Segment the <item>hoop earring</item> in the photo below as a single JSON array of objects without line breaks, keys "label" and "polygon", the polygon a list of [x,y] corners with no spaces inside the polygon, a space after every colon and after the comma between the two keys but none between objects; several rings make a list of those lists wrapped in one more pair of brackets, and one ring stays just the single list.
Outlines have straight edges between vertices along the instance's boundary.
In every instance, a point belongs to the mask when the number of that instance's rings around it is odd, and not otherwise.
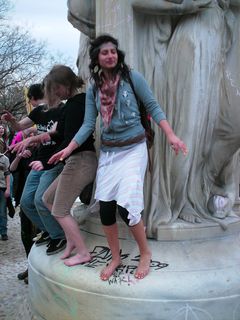
[{"label": "hoop earring", "polygon": [[98,72],[98,76],[101,77],[102,71],[101,67]]},{"label": "hoop earring", "polygon": [[99,71],[99,67],[100,66],[96,65],[93,70],[94,73],[97,73]]}]

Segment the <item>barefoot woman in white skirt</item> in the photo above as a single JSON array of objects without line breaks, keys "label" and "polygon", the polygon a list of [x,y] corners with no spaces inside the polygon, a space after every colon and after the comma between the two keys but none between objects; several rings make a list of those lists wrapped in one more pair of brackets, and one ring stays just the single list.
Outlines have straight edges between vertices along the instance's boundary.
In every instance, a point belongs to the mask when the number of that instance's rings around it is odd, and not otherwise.
[{"label": "barefoot woman in white skirt", "polygon": [[112,261],[101,271],[100,278],[107,281],[121,263],[118,235],[118,229],[116,221],[116,207],[121,217],[129,227],[138,245],[140,253],[140,261],[135,273],[135,278],[142,279],[148,274],[151,260],[151,252],[148,245],[141,215],[144,207],[143,198],[143,183],[148,160],[145,134],[145,130],[142,125],[138,104],[129,79],[130,78],[137,96],[142,102],[147,112],[158,125],[163,129],[168,141],[177,154],[180,149],[183,153],[187,152],[186,146],[173,132],[166,119],[165,115],[157,102],[154,98],[148,85],[141,74],[128,68],[124,61],[124,54],[118,47],[118,40],[107,34],[98,36],[91,44],[90,51],[90,71],[93,82],[88,89],[86,97],[86,111],[83,125],[67,147],[52,157],[51,161],[56,162],[64,159],[83,143],[95,128],[96,118],[99,112],[101,117],[101,149],[97,175],[95,198],[100,202],[100,216],[103,227],[112,255]]}]

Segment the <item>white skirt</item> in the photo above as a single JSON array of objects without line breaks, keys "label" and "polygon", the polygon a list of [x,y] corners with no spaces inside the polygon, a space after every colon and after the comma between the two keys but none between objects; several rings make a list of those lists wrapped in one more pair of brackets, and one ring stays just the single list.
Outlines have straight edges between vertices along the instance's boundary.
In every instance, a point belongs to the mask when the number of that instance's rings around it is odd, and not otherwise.
[{"label": "white skirt", "polygon": [[115,200],[119,206],[126,208],[129,213],[128,217],[130,226],[136,225],[141,220],[141,212],[143,211],[144,207],[143,187],[145,174],[148,160],[148,156],[146,142],[142,142],[127,150],[108,152],[100,152],[99,162],[97,171],[96,182],[96,189],[94,198],[98,201],[110,201]]}]

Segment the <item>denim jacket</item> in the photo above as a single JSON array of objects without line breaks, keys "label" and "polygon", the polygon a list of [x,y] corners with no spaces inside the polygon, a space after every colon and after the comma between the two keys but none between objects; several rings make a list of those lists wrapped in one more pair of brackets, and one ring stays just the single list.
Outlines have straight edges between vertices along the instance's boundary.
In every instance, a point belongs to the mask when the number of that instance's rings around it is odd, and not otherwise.
[{"label": "denim jacket", "polygon": [[[102,119],[100,119],[100,127],[101,139],[113,141],[121,141],[136,137],[144,133],[144,129],[141,123],[140,113],[138,105],[134,94],[129,83],[120,78],[117,94],[115,107],[109,127],[105,128],[103,125]],[[139,72],[131,71],[130,74],[134,87],[136,93],[138,97],[143,103],[147,111],[158,125],[161,120],[165,120],[166,117],[160,106],[154,97],[151,90],[143,76]],[[91,84],[86,93],[86,105],[84,123],[73,139],[77,144],[81,145],[94,130],[95,129],[96,119],[100,110],[100,99],[98,91],[94,93],[94,86]],[[105,151],[110,151],[118,149],[117,147],[103,146],[102,144],[101,149]]]}]

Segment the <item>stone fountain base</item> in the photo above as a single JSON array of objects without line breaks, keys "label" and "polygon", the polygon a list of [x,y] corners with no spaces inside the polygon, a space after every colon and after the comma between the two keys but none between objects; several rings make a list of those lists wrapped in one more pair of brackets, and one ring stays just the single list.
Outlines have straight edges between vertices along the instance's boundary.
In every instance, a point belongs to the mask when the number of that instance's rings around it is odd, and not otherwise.
[{"label": "stone fountain base", "polygon": [[91,217],[81,227],[82,233],[89,248],[92,252],[93,258],[91,262],[81,265],[70,267],[65,266],[59,258],[61,254],[48,257],[45,253],[46,247],[33,247],[29,257],[30,298],[33,312],[37,319],[46,320],[121,320],[125,318],[135,320],[240,320],[240,219],[236,217],[225,218],[228,228],[224,232],[219,226],[213,223],[199,224],[194,225],[178,222],[171,226],[161,227],[164,239],[159,241],[149,240],[153,254],[150,273],[144,280],[136,280],[133,275],[138,259],[136,244],[128,233],[128,229],[120,223],[121,252],[123,264],[107,282],[100,281],[99,275],[100,271],[110,258],[110,253],[98,219],[97,217]]}]

